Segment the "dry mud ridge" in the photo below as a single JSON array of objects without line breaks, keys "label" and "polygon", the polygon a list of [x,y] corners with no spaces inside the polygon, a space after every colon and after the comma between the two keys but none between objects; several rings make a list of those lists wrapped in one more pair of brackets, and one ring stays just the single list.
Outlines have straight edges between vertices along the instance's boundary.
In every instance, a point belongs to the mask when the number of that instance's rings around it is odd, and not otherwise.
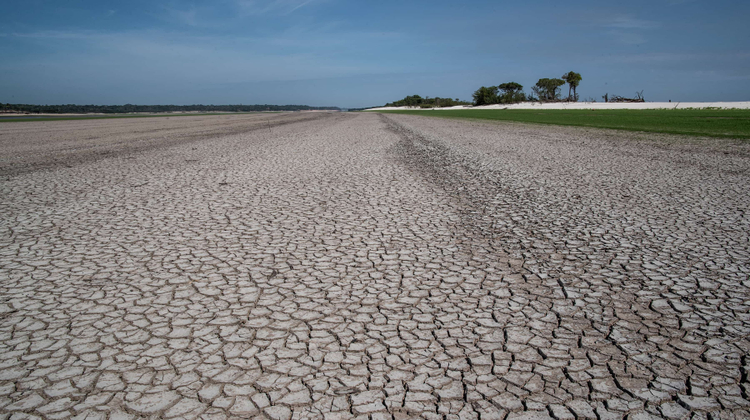
[{"label": "dry mud ridge", "polygon": [[[264,418],[269,419],[645,419],[654,418],[737,419],[750,417],[749,305],[750,149],[742,143],[545,126],[467,122],[395,114],[279,114],[270,128],[252,116],[159,119],[0,124],[0,192],[0,419]],[[160,141],[160,130],[172,124],[173,136]],[[127,141],[133,132],[139,133],[140,149]]]}]

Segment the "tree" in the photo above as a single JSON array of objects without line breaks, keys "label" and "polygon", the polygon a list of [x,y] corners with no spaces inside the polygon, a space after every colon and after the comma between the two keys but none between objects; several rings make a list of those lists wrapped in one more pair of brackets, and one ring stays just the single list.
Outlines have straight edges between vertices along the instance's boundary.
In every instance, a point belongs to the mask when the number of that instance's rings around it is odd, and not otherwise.
[{"label": "tree", "polygon": [[538,80],[537,84],[532,88],[533,92],[537,94],[540,100],[552,101],[558,99],[559,99],[559,90],[560,86],[564,85],[565,81],[558,79],[543,78]]},{"label": "tree", "polygon": [[[578,97],[576,91],[576,89],[580,83],[582,79],[581,74],[571,71],[562,76],[562,79],[568,83],[569,87],[569,93],[568,100],[574,99],[573,100],[577,101]],[[571,98],[571,88],[573,92],[573,96]]]},{"label": "tree", "polygon": [[404,105],[407,106],[417,106],[423,102],[423,99],[418,95],[411,95],[413,96],[408,96],[404,98]]},{"label": "tree", "polygon": [[523,86],[515,82],[508,82],[508,83],[499,84],[498,88],[503,92],[500,98],[500,103],[512,103],[524,101],[526,98],[522,91]]},{"label": "tree", "polygon": [[459,99],[454,100],[450,98],[445,98],[437,97],[431,98],[428,96],[424,98],[418,95],[411,95],[400,100],[385,104],[385,106],[399,107],[404,106],[425,108],[442,107],[448,107],[458,105],[469,105],[469,102],[460,101]]},{"label": "tree", "polygon": [[408,106],[412,107],[421,105],[425,101],[422,97],[418,95],[407,96],[401,100],[386,104],[386,106]]},{"label": "tree", "polygon": [[493,86],[487,87],[482,86],[478,90],[473,93],[474,105],[484,105],[493,104],[498,102],[498,88]]}]

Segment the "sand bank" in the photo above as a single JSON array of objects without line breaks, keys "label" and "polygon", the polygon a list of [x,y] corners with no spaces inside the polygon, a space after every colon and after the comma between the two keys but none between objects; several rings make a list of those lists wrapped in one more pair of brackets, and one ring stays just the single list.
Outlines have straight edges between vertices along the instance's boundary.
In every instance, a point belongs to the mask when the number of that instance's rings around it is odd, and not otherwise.
[{"label": "sand bank", "polygon": [[[649,102],[637,103],[571,102],[541,103],[537,102],[525,102],[511,105],[499,104],[479,106],[459,106],[440,108],[431,108],[423,109],[427,111],[434,110],[467,109],[691,109],[719,108],[724,109],[750,109],[750,101],[745,101],[741,102]],[[413,107],[377,107],[366,110],[369,111],[398,110],[421,110],[423,108]]]}]

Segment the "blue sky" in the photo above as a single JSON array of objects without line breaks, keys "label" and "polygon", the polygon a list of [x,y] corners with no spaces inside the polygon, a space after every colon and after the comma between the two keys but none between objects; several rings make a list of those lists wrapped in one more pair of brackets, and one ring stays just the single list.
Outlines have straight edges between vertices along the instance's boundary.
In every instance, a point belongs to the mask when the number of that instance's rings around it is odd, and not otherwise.
[{"label": "blue sky", "polygon": [[647,100],[685,101],[750,100],[750,1],[705,0],[559,1],[549,0],[506,1],[222,0],[195,2],[168,0],[131,1],[81,0],[74,1],[4,0],[0,11],[0,102],[54,104],[67,103],[90,104],[254,104],[259,103],[354,107],[378,105],[413,94],[469,99],[476,88],[516,80],[528,89],[541,77],[559,77],[570,69],[582,74],[579,97],[600,99],[604,93],[632,96],[642,89]]}]

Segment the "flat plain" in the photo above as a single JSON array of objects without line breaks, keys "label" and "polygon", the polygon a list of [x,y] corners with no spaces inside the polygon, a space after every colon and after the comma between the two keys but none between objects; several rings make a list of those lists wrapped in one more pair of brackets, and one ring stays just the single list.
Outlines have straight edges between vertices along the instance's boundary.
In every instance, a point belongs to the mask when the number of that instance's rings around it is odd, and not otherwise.
[{"label": "flat plain", "polygon": [[583,128],[430,118],[422,116],[366,113],[294,113],[260,117],[256,115],[7,123],[0,130],[0,419],[64,418],[471,419],[748,418],[750,414],[750,279],[750,144],[736,140],[670,136]]}]

